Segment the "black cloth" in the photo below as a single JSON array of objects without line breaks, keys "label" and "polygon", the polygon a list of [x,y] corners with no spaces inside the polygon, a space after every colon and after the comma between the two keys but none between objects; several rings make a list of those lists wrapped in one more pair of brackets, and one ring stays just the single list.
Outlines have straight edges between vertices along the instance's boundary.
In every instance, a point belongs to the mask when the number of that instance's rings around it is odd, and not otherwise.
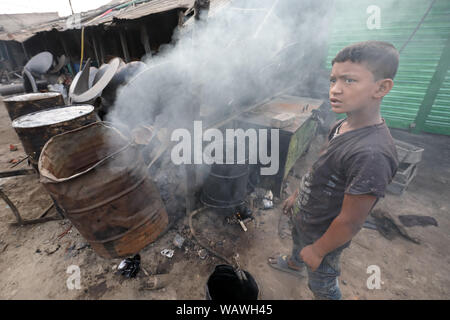
[{"label": "black cloth", "polygon": [[346,132],[333,137],[336,130],[345,119],[337,122],[331,129],[326,144],[319,157],[307,174],[303,177],[299,190],[299,195],[294,210],[301,231],[305,233],[315,241],[323,235],[335,218],[339,215],[345,194],[357,195],[362,194],[371,194],[378,198],[384,197],[386,187],[392,180],[397,170],[398,162],[395,144],[383,119],[382,123]]}]

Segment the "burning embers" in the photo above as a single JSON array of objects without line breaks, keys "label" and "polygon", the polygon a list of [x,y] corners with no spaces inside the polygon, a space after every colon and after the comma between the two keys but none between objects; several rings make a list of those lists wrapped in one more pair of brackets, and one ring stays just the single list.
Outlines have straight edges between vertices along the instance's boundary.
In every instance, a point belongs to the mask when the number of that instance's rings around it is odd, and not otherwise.
[{"label": "burning embers", "polygon": [[226,217],[226,220],[228,224],[239,224],[245,233],[247,230],[245,223],[249,221],[253,220],[253,214],[251,210],[246,206],[244,205],[240,205],[234,209],[234,213],[230,216]]}]

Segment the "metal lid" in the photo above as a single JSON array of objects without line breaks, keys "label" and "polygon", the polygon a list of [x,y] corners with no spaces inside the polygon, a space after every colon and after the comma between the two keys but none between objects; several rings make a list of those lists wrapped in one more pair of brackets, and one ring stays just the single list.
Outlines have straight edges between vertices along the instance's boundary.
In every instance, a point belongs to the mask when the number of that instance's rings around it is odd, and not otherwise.
[{"label": "metal lid", "polygon": [[[101,94],[102,90],[106,87],[113,77],[118,69],[119,68],[120,60],[119,58],[115,58],[110,61],[107,68],[97,82],[94,79],[93,86],[85,91],[83,90],[79,91],[75,89],[72,94],[70,94],[72,101],[77,103],[81,103],[92,100]],[[103,72],[101,68],[97,73],[101,71]],[[82,81],[79,78],[78,81]]]},{"label": "metal lid", "polygon": [[90,105],[76,105],[59,108],[53,108],[27,114],[16,119],[12,123],[13,128],[31,128],[45,126],[63,122],[75,119],[82,116],[86,115],[94,111],[94,107]]},{"label": "metal lid", "polygon": [[34,72],[40,74],[45,74],[50,68],[52,64],[53,60],[53,56],[50,52],[46,51],[44,51],[34,56],[28,61],[24,67],[26,69],[32,72]]},{"label": "metal lid", "polygon": [[58,96],[61,96],[61,93],[55,92],[47,92],[45,93],[31,93],[13,96],[5,99],[2,101],[9,102],[32,101],[44,99],[51,98]]}]

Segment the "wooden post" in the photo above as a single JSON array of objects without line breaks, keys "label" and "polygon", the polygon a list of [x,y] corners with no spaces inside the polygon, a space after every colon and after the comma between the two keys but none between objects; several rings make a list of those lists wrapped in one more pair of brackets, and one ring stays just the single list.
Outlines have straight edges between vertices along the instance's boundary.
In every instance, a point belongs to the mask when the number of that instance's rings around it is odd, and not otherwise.
[{"label": "wooden post", "polygon": [[71,63],[72,61],[70,53],[67,47],[67,45],[64,39],[64,35],[63,33],[59,33],[59,39],[63,47],[66,58],[67,56],[69,67],[70,65],[70,71],[72,74],[73,77],[75,75],[74,70],[74,69]]},{"label": "wooden post", "polygon": [[151,49],[150,45],[149,40],[148,34],[147,27],[144,23],[142,26],[141,24],[141,42],[143,45],[147,56],[151,57],[152,56]]},{"label": "wooden post", "polygon": [[47,40],[46,32],[43,32],[42,35],[43,41],[45,46],[45,50],[48,51],[49,49],[48,38]]},{"label": "wooden post", "polygon": [[125,35],[122,29],[119,30],[120,39],[124,56],[125,61],[127,64],[130,60],[130,58],[127,44]]},{"label": "wooden post", "polygon": [[26,49],[25,44],[24,42],[21,42],[21,44],[24,54],[26,60],[28,61],[30,59]]},{"label": "wooden post", "polygon": [[100,36],[99,35],[97,31],[95,31],[95,37],[98,42],[99,49],[100,55],[100,59],[102,64],[106,62],[105,59],[105,52],[103,44],[102,37]]},{"label": "wooden post", "polygon": [[8,59],[9,61],[10,59],[11,64],[14,68],[19,67],[19,65],[14,57],[15,56],[11,54],[9,50],[9,47],[7,42],[3,42]]},{"label": "wooden post", "polygon": [[85,29],[85,48],[87,56],[85,57],[90,58],[93,62],[95,57],[98,61],[97,56],[93,43],[93,38],[92,33],[88,31],[90,29]]},{"label": "wooden post", "polygon": [[93,30],[91,34],[91,36],[93,44],[95,55],[98,67],[100,67],[101,63],[100,59],[99,58],[98,50],[97,45],[95,31]]},{"label": "wooden post", "polygon": [[2,45],[3,45],[7,61],[8,60],[10,60],[10,58],[7,46],[5,41],[2,41]]}]

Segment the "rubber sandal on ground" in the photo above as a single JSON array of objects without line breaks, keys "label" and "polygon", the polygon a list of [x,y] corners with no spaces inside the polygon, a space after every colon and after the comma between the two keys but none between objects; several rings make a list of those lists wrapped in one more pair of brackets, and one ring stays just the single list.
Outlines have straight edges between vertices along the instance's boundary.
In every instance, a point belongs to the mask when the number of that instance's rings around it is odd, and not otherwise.
[{"label": "rubber sandal on ground", "polygon": [[268,263],[272,268],[288,273],[289,273],[299,278],[303,278],[307,275],[306,274],[304,266],[302,269],[298,270],[293,269],[288,266],[288,256],[284,255],[279,255],[279,256],[275,258],[271,257],[269,258]]}]

